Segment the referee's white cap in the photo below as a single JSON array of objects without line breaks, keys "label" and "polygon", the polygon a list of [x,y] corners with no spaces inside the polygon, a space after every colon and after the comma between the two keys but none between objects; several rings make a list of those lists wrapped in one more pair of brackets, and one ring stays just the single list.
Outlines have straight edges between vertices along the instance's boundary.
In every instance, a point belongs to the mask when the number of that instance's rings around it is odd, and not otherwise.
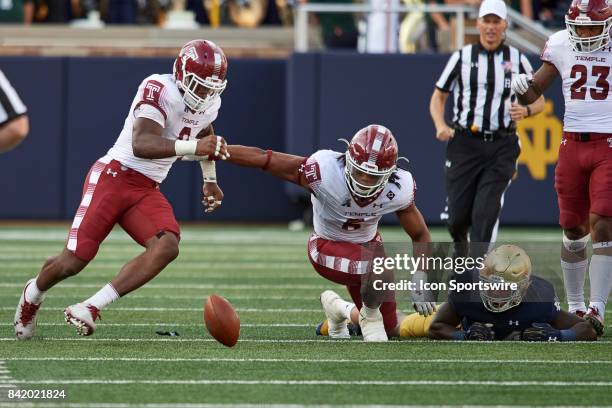
[{"label": "referee's white cap", "polygon": [[501,0],[484,0],[480,6],[478,17],[481,18],[489,14],[493,14],[496,15],[502,19],[507,20],[507,10],[505,2]]}]

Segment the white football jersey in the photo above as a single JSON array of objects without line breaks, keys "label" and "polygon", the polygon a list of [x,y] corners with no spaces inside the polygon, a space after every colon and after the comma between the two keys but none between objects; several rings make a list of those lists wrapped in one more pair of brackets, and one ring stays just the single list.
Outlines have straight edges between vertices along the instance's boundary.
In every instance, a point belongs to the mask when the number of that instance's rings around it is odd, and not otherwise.
[{"label": "white football jersey", "polygon": [[590,53],[578,53],[573,50],[566,29],[551,35],[542,53],[541,59],[554,65],[561,75],[563,91],[565,102],[564,130],[570,132],[591,132],[608,133],[612,132],[612,93],[610,89],[612,82],[612,47],[609,45],[598,51]]},{"label": "white football jersey", "polygon": [[208,127],[217,117],[221,103],[220,96],[213,106],[205,111],[195,113],[188,109],[184,103],[174,78],[172,74],[155,74],[146,78],[140,85],[133,101],[119,137],[112,148],[108,151],[108,155],[125,166],[141,173],[159,183],[165,179],[171,166],[178,158],[177,156],[158,159],[147,159],[134,156],[132,146],[132,137],[134,121],[137,117],[143,117],[154,120],[164,128],[162,137],[171,140],[194,140],[200,131]]},{"label": "white football jersey", "polygon": [[345,182],[345,173],[344,154],[329,150],[321,150],[309,157],[304,166],[304,174],[313,193],[311,199],[313,206],[313,220],[315,233],[323,238],[330,240],[355,243],[365,243],[371,241],[376,235],[379,221],[383,215],[407,208],[414,203],[416,185],[411,173],[402,169],[398,169],[377,198],[363,207],[359,206],[351,194]]}]

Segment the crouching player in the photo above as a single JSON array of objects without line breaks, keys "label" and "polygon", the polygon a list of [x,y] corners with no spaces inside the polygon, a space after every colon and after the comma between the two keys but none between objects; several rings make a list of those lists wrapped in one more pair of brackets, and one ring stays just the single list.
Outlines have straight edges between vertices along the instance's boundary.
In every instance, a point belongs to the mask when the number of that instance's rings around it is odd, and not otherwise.
[{"label": "crouching player", "polygon": [[488,283],[501,282],[516,283],[517,290],[479,290],[455,292],[450,293],[447,302],[440,307],[429,329],[429,338],[440,340],[486,340],[563,341],[593,341],[597,339],[596,333],[590,324],[576,315],[561,310],[551,283],[531,274],[531,261],[524,250],[514,245],[502,245],[489,253],[485,261],[485,267],[479,271],[475,270],[467,271],[463,274],[455,274],[454,278],[459,282],[479,282]]},{"label": "crouching player", "polygon": [[[420,338],[427,337],[430,326],[435,317],[435,313],[425,316],[418,313],[413,313],[406,315],[398,311],[397,313],[399,324],[398,330],[396,330],[388,337],[411,338]],[[347,328],[350,336],[361,336],[362,334],[358,319],[359,314],[355,307],[355,312],[350,313],[351,318],[347,324]],[[315,332],[317,336],[329,336],[329,323],[327,319],[316,326]]]},{"label": "crouching player", "polygon": [[[398,335],[399,327],[394,294],[387,294],[384,299],[367,284],[372,259],[382,246],[382,239],[377,230],[379,221],[383,215],[390,213],[396,214],[403,228],[411,238],[416,252],[418,245],[430,243],[430,235],[422,216],[414,203],[416,186],[412,176],[408,171],[397,168],[398,146],[391,132],[382,125],[370,125],[356,132],[345,153],[322,149],[308,157],[301,157],[252,147],[232,145],[228,147],[230,155],[229,161],[237,165],[260,168],[277,177],[297,184],[310,191],[314,216],[314,232],[308,241],[308,257],[315,270],[326,279],[346,286],[354,303],[344,301],[334,291],[324,291],[321,296],[321,302],[328,320],[330,338],[349,338],[347,323],[349,319],[358,321],[365,341],[387,341],[388,336]],[[424,292],[413,297],[415,308],[422,314],[432,314],[436,304],[426,300]],[[423,272],[417,272],[416,279],[425,280],[427,275]]]}]

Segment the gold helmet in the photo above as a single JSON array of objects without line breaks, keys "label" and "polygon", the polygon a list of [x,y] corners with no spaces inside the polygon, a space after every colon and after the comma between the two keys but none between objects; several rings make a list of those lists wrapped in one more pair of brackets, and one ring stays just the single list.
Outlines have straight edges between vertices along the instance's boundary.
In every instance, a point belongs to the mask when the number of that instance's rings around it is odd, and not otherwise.
[{"label": "gold helmet", "polygon": [[495,283],[504,282],[517,284],[517,290],[480,290],[480,295],[486,309],[492,312],[503,312],[520,304],[530,284],[532,267],[530,259],[526,252],[520,247],[513,245],[501,245],[488,253],[484,262],[484,268],[480,270],[480,281],[487,283]]}]

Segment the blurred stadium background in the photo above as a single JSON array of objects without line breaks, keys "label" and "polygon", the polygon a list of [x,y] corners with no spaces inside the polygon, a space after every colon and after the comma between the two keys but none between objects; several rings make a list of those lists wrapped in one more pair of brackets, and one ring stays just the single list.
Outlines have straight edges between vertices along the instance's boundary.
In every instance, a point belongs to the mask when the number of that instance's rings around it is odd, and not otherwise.
[{"label": "blurred stadium background", "polygon": [[[0,219],[71,219],[79,200],[83,178],[92,162],[103,155],[117,138],[138,83],[149,74],[171,72],[172,60],[181,45],[194,38],[207,38],[219,44],[229,56],[229,83],[215,130],[231,143],[246,144],[306,155],[320,148],[344,149],[338,138],[350,138],[356,130],[369,123],[382,123],[391,129],[398,139],[401,155],[408,157],[419,188],[417,201],[430,226],[443,223],[439,216],[444,206],[444,144],[436,142],[427,106],[433,87],[447,59],[445,52],[474,39],[475,2],[449,2],[441,4],[413,2],[393,7],[414,12],[390,14],[400,22],[400,53],[370,54],[359,52],[365,39],[364,19],[372,4],[322,4],[259,0],[183,1],[3,0],[0,5],[0,66],[29,107],[31,134],[16,150],[1,157],[2,191]],[[559,86],[552,85],[545,113],[521,121],[519,128],[523,150],[518,177],[507,193],[501,223],[520,225],[556,225],[557,209],[552,179],[562,127],[563,105]],[[222,208],[205,219],[218,221],[283,222],[301,217],[306,199],[300,192],[260,173],[222,164],[218,172],[226,195]],[[557,10],[565,9],[565,3],[524,0],[511,6],[507,40],[527,52],[539,50],[552,27],[562,21]],[[162,188],[171,201],[179,220],[202,220],[198,166],[178,162]],[[451,10],[443,15],[431,14],[428,8]],[[540,65],[536,54],[531,54],[534,68]],[[339,41],[347,35],[356,41]],[[349,10],[329,14],[329,10]]]}]

